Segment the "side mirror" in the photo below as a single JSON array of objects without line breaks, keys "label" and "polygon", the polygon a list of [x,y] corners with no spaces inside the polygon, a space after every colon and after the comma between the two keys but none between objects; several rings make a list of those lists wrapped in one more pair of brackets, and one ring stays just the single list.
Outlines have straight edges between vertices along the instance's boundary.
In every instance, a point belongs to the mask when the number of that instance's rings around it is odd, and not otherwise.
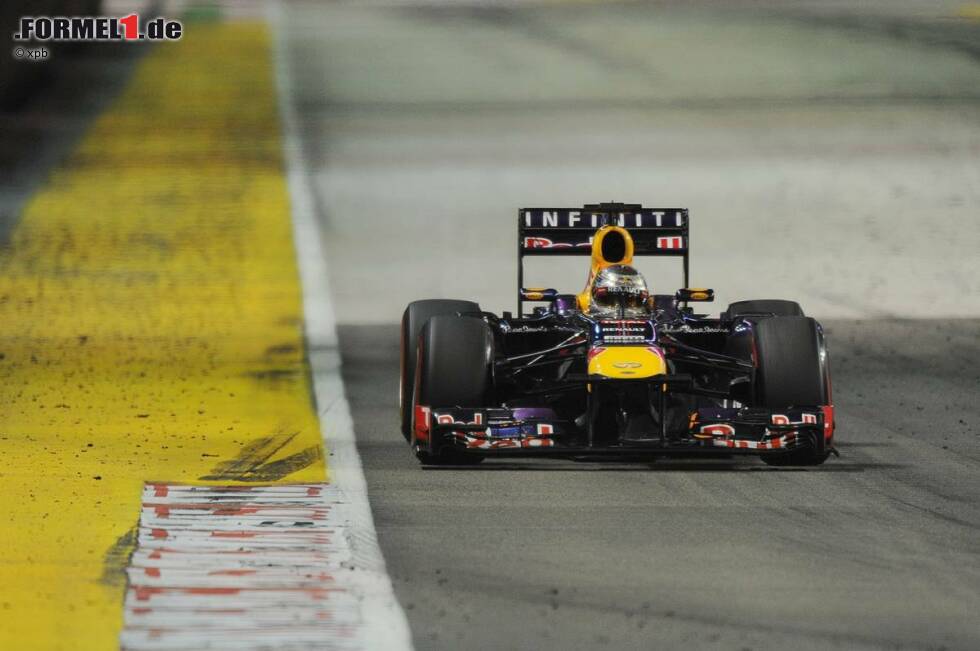
[{"label": "side mirror", "polygon": [[710,302],[714,300],[714,290],[706,288],[682,288],[676,292],[675,297],[678,302]]},{"label": "side mirror", "polygon": [[548,288],[521,288],[520,293],[522,299],[532,301],[552,301],[558,296],[558,292],[556,289]]}]

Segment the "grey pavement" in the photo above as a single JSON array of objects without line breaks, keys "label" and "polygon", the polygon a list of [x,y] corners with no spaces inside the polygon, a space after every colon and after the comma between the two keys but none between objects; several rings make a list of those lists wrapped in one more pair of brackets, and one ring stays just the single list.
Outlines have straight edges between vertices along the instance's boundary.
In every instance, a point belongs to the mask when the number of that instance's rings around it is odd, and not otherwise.
[{"label": "grey pavement", "polygon": [[[513,307],[516,209],[529,205],[575,205],[609,199],[691,209],[694,284],[714,287],[721,301],[768,297],[796,297],[815,315],[846,318],[980,316],[977,252],[980,248],[980,64],[968,51],[891,35],[870,19],[840,27],[822,15],[809,23],[802,14],[708,6],[587,3],[468,5],[417,6],[290,4],[285,35],[310,168],[315,180],[342,322],[394,322],[407,300],[424,297],[478,297],[487,310]],[[582,268],[571,262],[548,271],[532,267],[531,279],[572,291],[583,282]],[[653,265],[646,268],[662,291],[674,290],[680,275]],[[973,21],[957,23],[980,40]]]},{"label": "grey pavement", "polygon": [[975,399],[980,381],[980,320],[945,323],[922,321],[830,321],[829,328],[841,456],[815,469],[774,469],[751,457],[732,461],[661,460],[651,464],[489,460],[474,468],[422,469],[397,431],[398,333],[397,326],[348,326],[340,331],[346,385],[379,538],[397,594],[406,611],[419,649],[976,649],[980,644],[976,613],[980,611],[980,407]]}]

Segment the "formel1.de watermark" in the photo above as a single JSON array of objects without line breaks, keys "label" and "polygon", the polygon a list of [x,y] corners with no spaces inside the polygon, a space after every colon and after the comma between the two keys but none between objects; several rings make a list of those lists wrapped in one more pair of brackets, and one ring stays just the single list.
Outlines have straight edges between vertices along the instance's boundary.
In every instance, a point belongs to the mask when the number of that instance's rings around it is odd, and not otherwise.
[{"label": "formel1.de watermark", "polygon": [[142,22],[139,14],[134,13],[121,17],[99,16],[24,16],[20,18],[17,31],[11,36],[17,44],[13,50],[14,59],[42,62],[50,57],[50,50],[43,46],[50,43],[69,42],[158,41],[178,41],[183,34],[183,25],[180,21],[158,16]]}]

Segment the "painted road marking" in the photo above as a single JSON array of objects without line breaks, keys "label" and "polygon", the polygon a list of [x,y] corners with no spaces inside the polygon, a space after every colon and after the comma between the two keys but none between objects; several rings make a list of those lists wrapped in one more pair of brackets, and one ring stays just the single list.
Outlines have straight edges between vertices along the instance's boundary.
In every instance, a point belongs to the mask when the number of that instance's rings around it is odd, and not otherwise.
[{"label": "painted road marking", "polygon": [[129,567],[125,606],[125,626],[119,639],[124,650],[135,651],[218,649],[363,649],[358,631],[361,624],[358,597],[345,586],[344,575],[350,572],[351,549],[345,535],[344,507],[337,488],[326,484],[250,487],[211,487],[151,484],[144,487],[138,544]]},{"label": "painted road marking", "polygon": [[182,41],[154,46],[137,67],[125,91],[94,123],[74,153],[27,204],[0,257],[0,375],[3,422],[0,431],[0,647],[3,651],[112,649],[117,648],[129,555],[137,542],[143,484],[150,480],[221,485],[288,482],[321,483],[325,478],[320,429],[312,405],[301,325],[303,317],[284,170],[267,24],[213,22],[189,22]]},{"label": "painted road marking", "polygon": [[306,164],[293,99],[296,95],[287,59],[288,55],[282,4],[278,2],[272,5],[271,19],[276,33],[275,61],[292,211],[294,232],[303,296],[307,348],[320,424],[326,446],[330,451],[330,476],[340,500],[346,504],[348,537],[353,571],[346,575],[345,582],[359,598],[363,648],[371,650],[408,651],[412,649],[411,634],[405,614],[397,600],[378,543],[373,519],[368,500],[366,483],[356,445],[352,419],[340,372],[340,357],[333,306],[330,299],[329,272],[315,209],[316,205]]}]

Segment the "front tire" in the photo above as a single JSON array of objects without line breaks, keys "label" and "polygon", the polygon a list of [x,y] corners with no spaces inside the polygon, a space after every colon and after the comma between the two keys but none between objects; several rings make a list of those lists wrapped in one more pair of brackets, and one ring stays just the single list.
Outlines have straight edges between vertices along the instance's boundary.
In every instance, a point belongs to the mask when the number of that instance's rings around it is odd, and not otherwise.
[{"label": "front tire", "polygon": [[[493,377],[494,343],[492,332],[483,320],[471,317],[441,315],[431,317],[423,327],[418,338],[416,367],[414,373],[412,414],[415,406],[458,407],[487,407],[493,401]],[[482,462],[483,456],[440,448],[438,440],[425,443],[413,442],[417,457],[425,465],[467,465]]]},{"label": "front tire", "polygon": [[409,304],[403,314],[401,328],[400,384],[399,403],[402,433],[407,441],[411,439],[412,419],[412,393],[414,382],[418,338],[423,327],[430,318],[440,315],[454,315],[458,313],[479,312],[481,307],[476,303],[471,301],[444,299],[417,300]]},{"label": "front tire", "polygon": [[[758,366],[757,370],[756,401],[759,405],[775,409],[806,405],[826,405],[829,401],[829,377],[820,329],[815,319],[799,316],[785,316],[777,318],[763,318],[755,322],[754,331]],[[765,453],[761,457],[765,463],[775,466],[787,466],[791,465],[812,466],[823,464],[829,454],[822,439],[805,442],[792,449]]]}]

